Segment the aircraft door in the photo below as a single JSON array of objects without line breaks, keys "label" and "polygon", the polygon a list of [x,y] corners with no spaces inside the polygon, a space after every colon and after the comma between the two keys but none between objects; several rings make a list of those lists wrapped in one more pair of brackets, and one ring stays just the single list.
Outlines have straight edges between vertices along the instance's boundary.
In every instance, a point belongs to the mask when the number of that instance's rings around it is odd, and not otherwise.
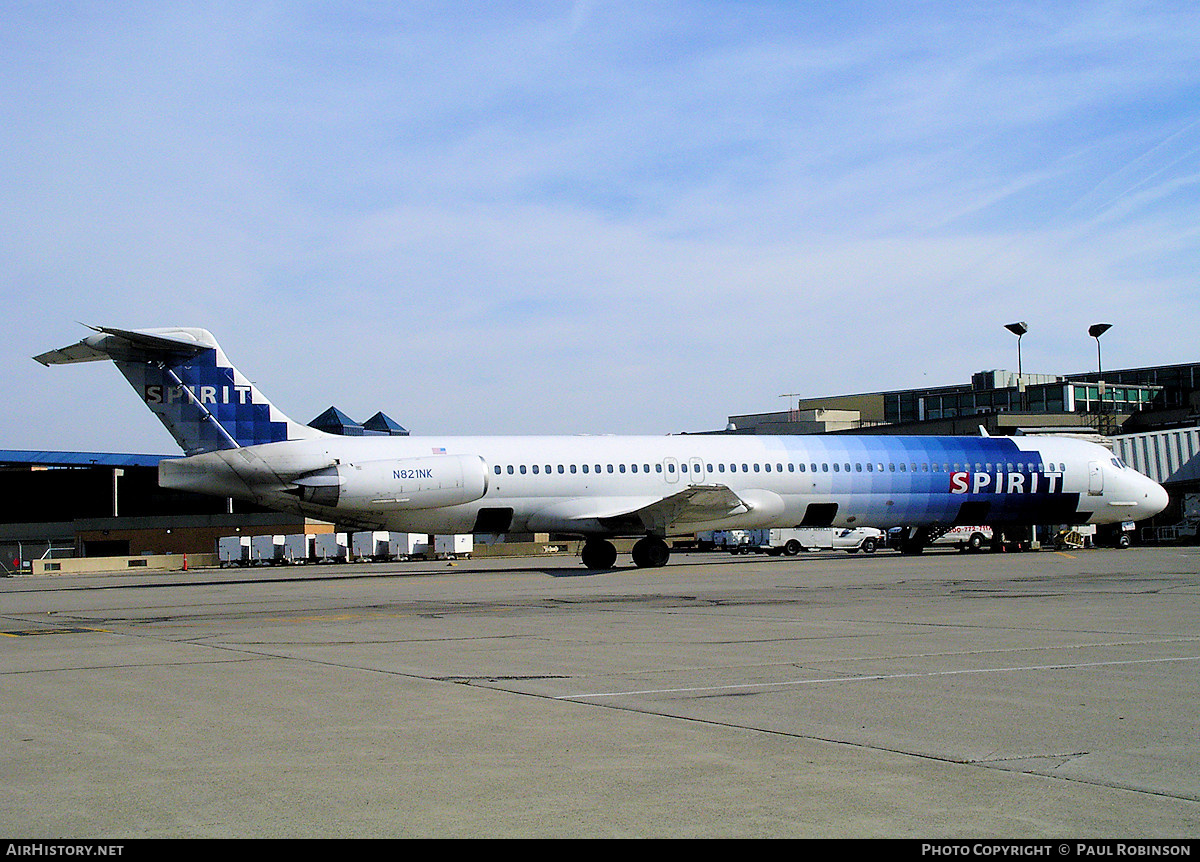
[{"label": "aircraft door", "polygon": [[678,482],[680,473],[678,463],[675,458],[666,458],[663,462],[664,477],[666,482],[674,484]]},{"label": "aircraft door", "polygon": [[690,480],[691,484],[702,484],[704,480],[704,470],[702,460],[698,458],[689,458]]},{"label": "aircraft door", "polygon": [[1103,467],[1101,463],[1097,461],[1093,461],[1088,464],[1089,476],[1089,481],[1088,494],[1092,496],[1098,496],[1103,494]]}]

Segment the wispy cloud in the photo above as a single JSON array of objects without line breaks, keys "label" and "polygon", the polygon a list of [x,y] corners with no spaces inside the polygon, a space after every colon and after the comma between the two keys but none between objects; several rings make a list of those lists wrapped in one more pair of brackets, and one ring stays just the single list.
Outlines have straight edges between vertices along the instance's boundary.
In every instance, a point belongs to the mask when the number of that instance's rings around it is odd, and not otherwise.
[{"label": "wispy cloud", "polygon": [[7,122],[0,148],[0,253],[6,274],[3,370],[13,397],[37,408],[4,419],[5,445],[171,449],[168,440],[108,370],[40,370],[27,357],[81,335],[74,320],[124,325],[206,325],[276,402],[305,422],[333,402],[355,416],[382,409],[418,432],[662,432],[720,427],[728,413],[777,408],[780,392],[831,393],[949,382],[1014,361],[1003,323],[1026,318],[1025,367],[1060,372],[1089,368],[1091,317],[1114,320],[1105,355],[1115,366],[1194,360],[1200,119],[1199,27],[1189,4],[1102,3],[574,3],[460,5],[353,3],[15,5],[0,13],[0,105]]}]

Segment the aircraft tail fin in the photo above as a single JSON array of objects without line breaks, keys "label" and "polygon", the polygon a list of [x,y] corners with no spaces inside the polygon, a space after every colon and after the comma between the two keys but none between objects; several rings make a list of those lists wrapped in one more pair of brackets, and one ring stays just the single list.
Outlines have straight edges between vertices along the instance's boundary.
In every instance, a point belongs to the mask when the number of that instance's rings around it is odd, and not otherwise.
[{"label": "aircraft tail fin", "polygon": [[229,361],[210,332],[197,328],[166,328],[127,330],[108,327],[89,327],[96,332],[78,343],[33,357],[44,366],[111,359],[188,455],[279,441],[321,436],[322,432],[292,421],[271,404]]}]

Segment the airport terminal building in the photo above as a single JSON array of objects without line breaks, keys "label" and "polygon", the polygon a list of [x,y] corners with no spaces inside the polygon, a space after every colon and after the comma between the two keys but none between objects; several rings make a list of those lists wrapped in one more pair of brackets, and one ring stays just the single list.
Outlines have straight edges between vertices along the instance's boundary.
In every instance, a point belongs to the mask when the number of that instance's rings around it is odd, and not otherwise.
[{"label": "airport terminal building", "polygon": [[760,434],[808,434],[979,435],[982,430],[993,436],[1037,434],[1071,434],[1093,437],[1110,446],[1126,463],[1163,485],[1171,494],[1172,506],[1155,520],[1163,526],[1197,518],[1194,499],[1200,492],[1200,363],[1104,371],[1064,376],[1020,374],[999,370],[977,372],[968,384],[800,399],[795,408],[779,412],[729,416],[725,433]]},{"label": "airport terminal building", "polygon": [[[1020,374],[998,370],[976,373],[968,384],[801,399],[789,411],[728,416],[727,434],[819,434],[980,435],[1073,434],[1100,439],[1128,464],[1163,485],[1171,495],[1171,506],[1138,533],[1145,542],[1193,533],[1200,516],[1200,363],[1117,370],[1065,376]],[[136,565],[164,555],[211,555],[220,536],[333,532],[337,526],[258,508],[241,502],[158,488],[157,463],[173,455],[0,450],[0,468],[6,493],[0,495],[0,577],[30,571],[33,561],[73,557],[130,557]],[[407,430],[381,412],[359,424],[332,406],[309,424],[327,432],[346,435],[408,435]]]}]

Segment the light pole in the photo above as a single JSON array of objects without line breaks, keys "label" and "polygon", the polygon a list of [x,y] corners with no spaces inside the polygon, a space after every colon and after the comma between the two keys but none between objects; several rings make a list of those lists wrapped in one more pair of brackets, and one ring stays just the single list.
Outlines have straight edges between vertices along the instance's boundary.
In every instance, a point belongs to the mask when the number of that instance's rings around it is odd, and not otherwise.
[{"label": "light pole", "polygon": [[1025,411],[1025,388],[1023,378],[1023,371],[1021,353],[1021,340],[1023,336],[1028,330],[1027,322],[1021,321],[1005,325],[1006,329],[1017,336],[1018,346],[1018,378],[1017,385],[1021,410]]},{"label": "light pole", "polygon": [[1105,429],[1104,403],[1105,385],[1102,376],[1102,367],[1100,337],[1111,328],[1112,324],[1106,323],[1098,323],[1089,327],[1088,334],[1096,340],[1097,348],[1097,364],[1098,368],[1097,387],[1097,392],[1099,400],[1099,408],[1098,412],[1100,417],[1099,430],[1103,433]]},{"label": "light pole", "polygon": [[1021,345],[1021,340],[1023,336],[1028,330],[1028,326],[1026,322],[1022,321],[1012,323],[1005,325],[1005,329],[1016,335],[1018,339],[1018,373],[1019,379],[1022,374]]},{"label": "light pole", "polygon": [[1088,334],[1097,340],[1097,351],[1098,375],[1102,374],[1101,349],[1100,346],[1100,337],[1111,328],[1112,324],[1104,323],[1098,323],[1089,327]]}]

